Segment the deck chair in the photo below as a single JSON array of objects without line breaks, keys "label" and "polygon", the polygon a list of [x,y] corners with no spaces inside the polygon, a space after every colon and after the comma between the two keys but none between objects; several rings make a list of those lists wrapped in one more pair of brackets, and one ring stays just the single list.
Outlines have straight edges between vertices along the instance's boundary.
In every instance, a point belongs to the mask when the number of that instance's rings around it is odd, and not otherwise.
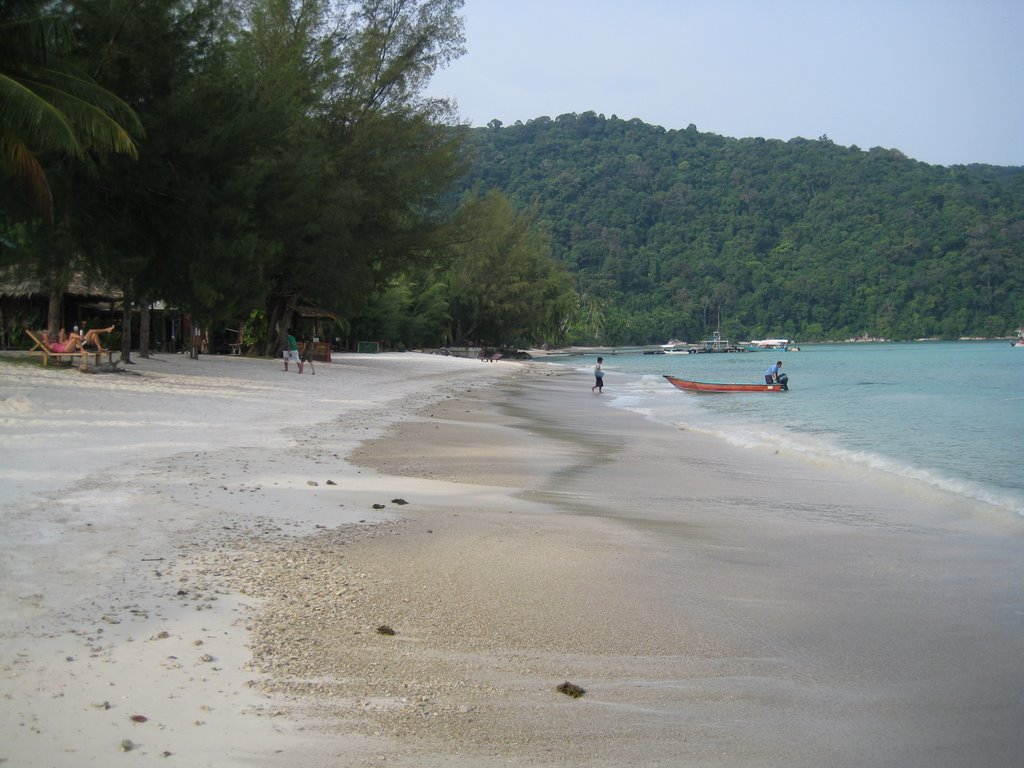
[{"label": "deck chair", "polygon": [[57,352],[52,350],[44,340],[42,332],[34,331],[26,328],[25,331],[35,345],[29,350],[30,354],[42,356],[43,366],[48,366],[50,359],[54,358],[59,365],[63,362],[63,358],[68,358],[70,363],[76,358],[80,359],[83,368],[87,367],[90,358],[94,358],[94,365],[99,366],[102,355],[107,356],[109,362],[113,365],[112,352],[108,350],[88,350],[80,349],[73,352]]}]

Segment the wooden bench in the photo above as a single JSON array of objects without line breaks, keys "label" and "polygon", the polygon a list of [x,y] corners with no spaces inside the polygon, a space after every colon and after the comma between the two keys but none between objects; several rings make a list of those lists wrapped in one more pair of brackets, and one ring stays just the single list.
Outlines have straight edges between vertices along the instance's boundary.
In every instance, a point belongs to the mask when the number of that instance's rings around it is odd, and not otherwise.
[{"label": "wooden bench", "polygon": [[92,350],[80,349],[73,352],[57,352],[51,349],[48,344],[44,341],[42,333],[26,329],[25,331],[34,343],[33,347],[29,350],[30,354],[42,356],[43,366],[48,366],[50,359],[55,359],[58,364],[62,364],[67,357],[69,365],[78,357],[81,361],[81,368],[87,368],[90,358],[94,358],[94,365],[99,366],[103,356],[107,356],[107,362],[113,365],[113,350]]}]

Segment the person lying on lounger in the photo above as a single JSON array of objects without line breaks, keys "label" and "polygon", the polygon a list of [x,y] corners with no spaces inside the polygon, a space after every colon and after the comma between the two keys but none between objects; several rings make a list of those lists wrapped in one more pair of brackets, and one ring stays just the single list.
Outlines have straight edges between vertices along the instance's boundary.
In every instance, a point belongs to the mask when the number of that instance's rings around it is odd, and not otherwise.
[{"label": "person lying on lounger", "polygon": [[73,332],[69,336],[62,329],[59,336],[59,341],[54,342],[49,339],[49,331],[42,331],[42,339],[47,348],[51,351],[57,353],[73,353],[82,349],[83,338],[78,334]]},{"label": "person lying on lounger", "polygon": [[107,352],[100,342],[99,335],[109,333],[113,331],[116,324],[107,328],[95,329],[88,329],[82,339],[82,347],[95,347],[98,352]]}]

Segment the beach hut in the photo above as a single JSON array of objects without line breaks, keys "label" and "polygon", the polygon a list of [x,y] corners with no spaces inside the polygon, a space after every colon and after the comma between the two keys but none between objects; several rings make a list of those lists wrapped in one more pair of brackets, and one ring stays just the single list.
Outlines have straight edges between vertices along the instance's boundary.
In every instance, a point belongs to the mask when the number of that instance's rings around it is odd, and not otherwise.
[{"label": "beach hut", "polygon": [[116,318],[122,299],[122,292],[99,280],[90,279],[82,274],[73,275],[64,293],[56,295],[40,279],[18,276],[12,269],[0,270],[0,348],[21,347],[25,341],[22,327],[29,327],[39,329],[49,327],[51,315],[57,317],[57,327],[69,328],[97,322],[105,325]]}]

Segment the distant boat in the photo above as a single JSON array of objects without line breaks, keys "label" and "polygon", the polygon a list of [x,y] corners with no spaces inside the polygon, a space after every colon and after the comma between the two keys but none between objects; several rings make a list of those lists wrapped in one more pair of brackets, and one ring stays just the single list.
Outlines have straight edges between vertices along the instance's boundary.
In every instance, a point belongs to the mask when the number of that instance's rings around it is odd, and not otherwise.
[{"label": "distant boat", "polygon": [[759,340],[753,340],[749,343],[751,348],[758,349],[786,349],[791,342],[789,339],[763,339]]},{"label": "distant boat", "polygon": [[713,331],[711,339],[702,341],[694,350],[697,353],[718,353],[741,352],[746,352],[746,349],[731,343],[727,340],[722,339],[719,331]]},{"label": "distant boat", "polygon": [[673,339],[666,343],[660,345],[658,354],[689,354],[693,352],[692,347],[687,343]]},{"label": "distant boat", "polygon": [[1020,349],[1024,349],[1024,338],[1020,338],[1011,343],[1011,347]]},{"label": "distant boat", "polygon": [[663,375],[672,385],[683,391],[701,394],[705,394],[770,392],[789,391],[785,380],[772,384],[716,383],[682,379],[668,375]]}]

